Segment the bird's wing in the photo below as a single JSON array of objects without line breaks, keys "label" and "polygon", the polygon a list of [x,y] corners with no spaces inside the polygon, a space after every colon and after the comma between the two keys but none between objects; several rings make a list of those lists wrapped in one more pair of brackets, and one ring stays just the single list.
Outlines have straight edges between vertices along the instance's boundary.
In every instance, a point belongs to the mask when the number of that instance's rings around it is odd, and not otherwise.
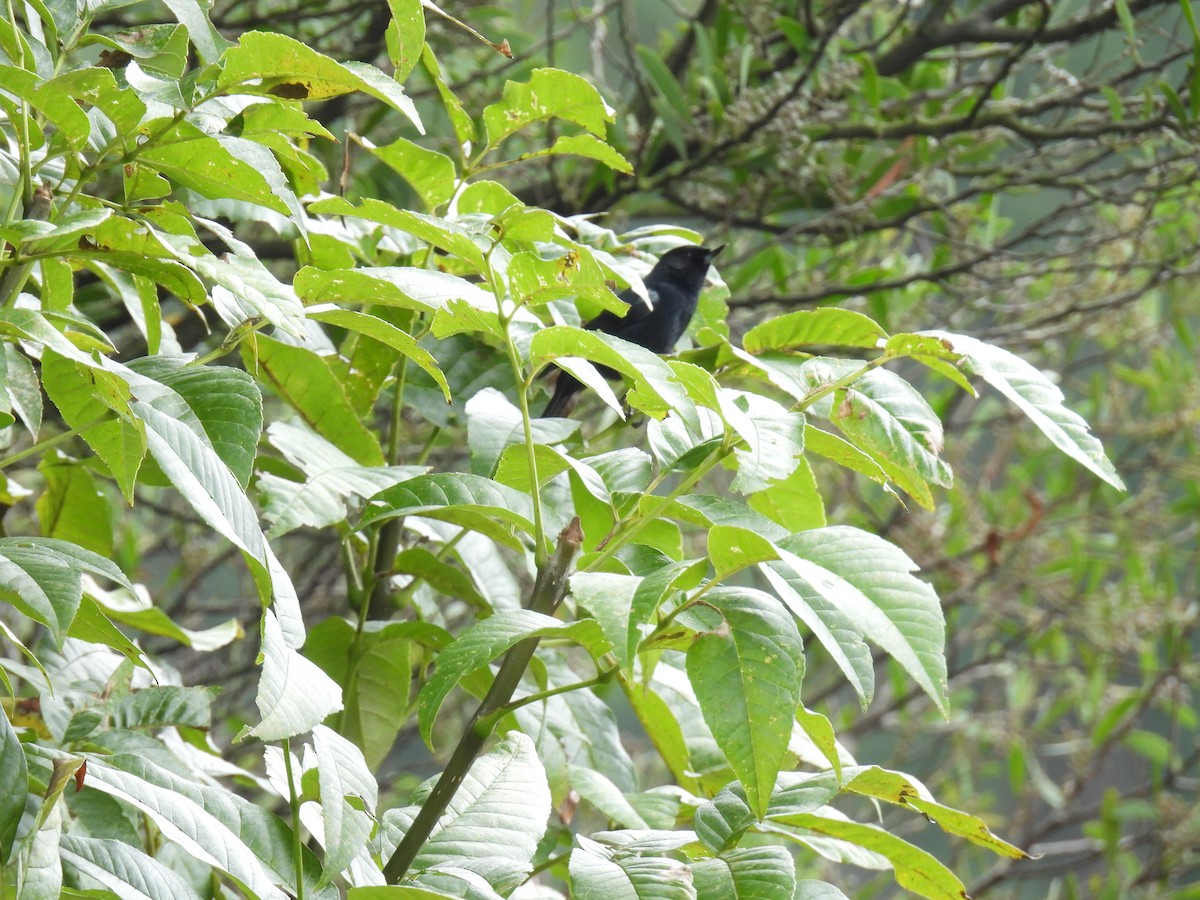
[{"label": "bird's wing", "polygon": [[[598,330],[606,332],[619,334],[622,329],[627,327],[650,316],[654,310],[644,300],[631,290],[625,290],[618,297],[628,305],[629,309],[625,316],[621,317],[610,311],[605,310],[583,326],[589,330]],[[653,288],[647,288],[651,302],[656,309],[658,302],[658,294]]]}]

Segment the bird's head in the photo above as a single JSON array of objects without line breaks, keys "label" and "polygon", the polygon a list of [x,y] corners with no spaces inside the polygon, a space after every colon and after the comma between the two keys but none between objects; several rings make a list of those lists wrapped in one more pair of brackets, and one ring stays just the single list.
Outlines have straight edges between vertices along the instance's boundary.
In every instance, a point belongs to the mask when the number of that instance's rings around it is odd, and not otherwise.
[{"label": "bird's head", "polygon": [[646,281],[669,280],[684,288],[690,288],[698,293],[703,286],[704,280],[712,260],[723,250],[725,244],[712,249],[695,245],[684,245],[670,250],[661,257],[648,277]]}]

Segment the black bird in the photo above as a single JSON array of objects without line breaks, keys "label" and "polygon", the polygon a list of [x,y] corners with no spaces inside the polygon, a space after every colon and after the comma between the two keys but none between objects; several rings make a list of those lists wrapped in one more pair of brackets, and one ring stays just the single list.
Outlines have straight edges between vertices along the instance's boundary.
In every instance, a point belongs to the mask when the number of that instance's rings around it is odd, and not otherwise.
[{"label": "black bird", "polygon": [[[643,281],[651,301],[650,306],[630,288],[618,295],[630,307],[624,318],[605,310],[584,326],[587,330],[599,330],[639,345],[659,354],[671,352],[691,321],[711,262],[726,245],[710,249],[701,246],[687,245],[672,249],[663,255]],[[583,389],[583,384],[565,371],[560,370],[552,397],[541,417],[561,416],[569,412],[576,394]],[[618,373],[606,367],[596,366],[607,379],[620,378]]]}]

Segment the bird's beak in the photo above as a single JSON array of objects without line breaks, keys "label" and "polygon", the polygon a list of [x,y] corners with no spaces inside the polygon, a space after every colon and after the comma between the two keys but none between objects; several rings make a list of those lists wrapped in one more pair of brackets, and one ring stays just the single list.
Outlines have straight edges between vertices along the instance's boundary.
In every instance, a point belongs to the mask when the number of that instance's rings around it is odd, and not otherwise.
[{"label": "bird's beak", "polygon": [[711,263],[715,258],[727,245],[723,244],[707,251],[706,262]]}]

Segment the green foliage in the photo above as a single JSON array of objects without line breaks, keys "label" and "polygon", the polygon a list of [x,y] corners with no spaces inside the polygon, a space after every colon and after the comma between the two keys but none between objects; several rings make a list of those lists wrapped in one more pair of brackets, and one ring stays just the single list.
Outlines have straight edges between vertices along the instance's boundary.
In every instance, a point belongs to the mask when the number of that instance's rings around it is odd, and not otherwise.
[{"label": "green foliage", "polygon": [[[936,801],[911,775],[855,765],[825,716],[804,708],[806,668],[827,655],[865,709],[876,695],[874,652],[896,661],[895,678],[949,711],[944,608],[907,554],[880,535],[826,520],[834,478],[816,456],[929,508],[952,481],[941,417],[896,364],[918,364],[962,387],[973,374],[996,387],[1065,453],[1117,488],[1122,483],[1098,443],[1047,376],[1002,349],[953,332],[893,333],[864,313],[830,309],[792,313],[759,324],[736,342],[720,322],[721,288],[709,291],[687,355],[669,359],[574,323],[619,305],[607,280],[640,289],[647,262],[683,237],[667,225],[620,232],[524,203],[490,176],[533,158],[573,157],[632,171],[608,131],[615,113],[585,77],[539,66],[510,81],[476,120],[439,73],[418,4],[393,2],[387,32],[396,77],[362,62],[340,62],[285,35],[251,31],[227,45],[195,3],[172,2],[177,21],[109,38],[58,6],[30,5],[0,33],[1,168],[10,174],[0,267],[6,486],[10,533],[0,539],[6,717],[0,733],[0,775],[17,787],[0,804],[0,879],[23,895],[327,897],[507,897],[532,880],[577,897],[839,897],[837,888],[797,878],[817,856],[894,873],[897,883],[925,897],[962,897],[962,881],[903,830],[870,823],[856,797],[887,801],[1001,857],[1022,856],[975,816]],[[150,651],[154,635],[210,651],[237,637],[234,625],[191,630],[147,594],[150,536],[186,554],[182,518],[194,533],[240,551],[249,575],[234,591],[260,637],[254,704],[237,737],[263,752],[258,776],[209,736],[213,690],[189,686]],[[415,128],[449,117],[451,153],[407,137],[365,147],[366,159],[400,173],[420,210],[376,197],[323,195],[325,130],[303,103],[355,96]],[[337,546],[347,595],[341,609],[314,622],[275,543],[304,529]],[[442,776],[405,797],[376,776],[393,743],[414,727],[430,748],[457,747]],[[573,372],[613,411],[577,424],[531,418],[546,370]],[[661,117],[684,133],[689,91],[653,53],[640,54]],[[622,742],[638,733],[647,735],[674,787],[649,789]],[[266,265],[249,237],[266,226],[293,244],[288,266]],[[423,112],[399,83],[419,62],[442,104]],[[449,702],[458,690],[485,698],[465,728]],[[628,389],[622,401],[596,367],[617,370]],[[95,42],[126,55],[99,63],[85,49]],[[191,336],[191,317],[213,333]]]}]

